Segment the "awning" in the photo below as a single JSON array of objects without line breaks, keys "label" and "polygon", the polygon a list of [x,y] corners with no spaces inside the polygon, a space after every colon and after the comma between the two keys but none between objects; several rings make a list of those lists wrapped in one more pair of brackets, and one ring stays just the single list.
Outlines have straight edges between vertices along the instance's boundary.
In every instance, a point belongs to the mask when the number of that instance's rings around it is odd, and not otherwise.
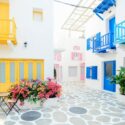
[{"label": "awning", "polygon": [[103,20],[102,16],[99,14],[102,14],[110,8],[110,7],[115,6],[116,6],[116,0],[103,0],[93,11],[99,18]]}]

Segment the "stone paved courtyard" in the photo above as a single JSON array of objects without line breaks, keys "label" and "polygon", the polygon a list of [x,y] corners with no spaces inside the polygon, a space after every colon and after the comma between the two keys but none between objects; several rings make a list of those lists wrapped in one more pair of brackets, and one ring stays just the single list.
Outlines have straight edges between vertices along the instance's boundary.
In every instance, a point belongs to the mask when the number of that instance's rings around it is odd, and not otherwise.
[{"label": "stone paved courtyard", "polygon": [[[58,100],[57,105],[49,108],[43,107],[39,107],[31,109],[27,107],[22,107],[20,114],[15,113],[17,112],[12,111],[9,116],[6,117],[2,112],[0,109],[0,125],[125,125],[125,106],[119,103],[116,98],[114,94],[102,91],[97,90],[93,90],[85,87],[83,84],[77,83],[65,83],[63,88],[63,93],[62,97]],[[31,122],[31,121],[28,122],[21,119],[21,115],[26,112],[31,111],[36,111],[40,113],[41,113],[41,117],[38,119]],[[83,108],[87,110],[88,111],[83,114],[78,114],[72,113],[69,109],[73,107],[78,107]]]}]

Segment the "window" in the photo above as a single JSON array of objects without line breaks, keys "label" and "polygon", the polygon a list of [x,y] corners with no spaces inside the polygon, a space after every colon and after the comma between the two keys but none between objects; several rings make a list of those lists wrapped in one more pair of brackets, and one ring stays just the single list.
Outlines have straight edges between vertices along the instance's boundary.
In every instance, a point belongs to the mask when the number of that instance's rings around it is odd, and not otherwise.
[{"label": "window", "polygon": [[108,78],[112,77],[113,73],[112,75],[112,63],[110,63],[108,64],[107,62],[106,67],[106,77],[110,77]]},{"label": "window", "polygon": [[90,67],[86,67],[86,78],[89,79],[95,79],[96,81],[97,77],[97,66],[94,66]]},{"label": "window", "polygon": [[77,77],[77,67],[75,66],[70,66],[68,70],[69,72],[69,77]]},{"label": "window", "polygon": [[43,19],[43,11],[40,9],[33,9],[33,20],[37,22],[41,22]]},{"label": "window", "polygon": [[74,52],[72,52],[71,55],[71,59],[74,60],[81,61],[83,56],[82,53]]},{"label": "window", "polygon": [[87,50],[90,50],[90,38],[88,38],[87,41]]}]

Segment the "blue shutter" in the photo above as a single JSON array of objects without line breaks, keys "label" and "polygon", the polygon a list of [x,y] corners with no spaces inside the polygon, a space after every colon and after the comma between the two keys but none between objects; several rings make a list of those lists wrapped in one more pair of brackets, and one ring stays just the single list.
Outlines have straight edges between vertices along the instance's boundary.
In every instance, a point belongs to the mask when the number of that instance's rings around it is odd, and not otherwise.
[{"label": "blue shutter", "polygon": [[92,69],[92,79],[96,79],[97,81],[97,74],[98,76],[97,70],[98,70],[97,66],[93,66]]},{"label": "blue shutter", "polygon": [[90,50],[90,38],[88,38],[87,41],[87,50]]},{"label": "blue shutter", "polygon": [[101,33],[100,32],[96,34],[96,41],[95,46],[96,48],[101,46]]},{"label": "blue shutter", "polygon": [[86,78],[90,78],[90,70],[91,68],[90,67],[86,67]]}]

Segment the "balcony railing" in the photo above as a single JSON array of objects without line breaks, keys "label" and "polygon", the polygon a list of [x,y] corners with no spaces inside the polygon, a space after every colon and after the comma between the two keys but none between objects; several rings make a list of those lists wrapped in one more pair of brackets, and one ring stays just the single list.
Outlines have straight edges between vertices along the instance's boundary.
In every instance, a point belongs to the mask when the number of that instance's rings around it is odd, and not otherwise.
[{"label": "balcony railing", "polygon": [[93,52],[94,53],[106,53],[108,49],[115,49],[114,40],[114,33],[108,33],[102,36],[101,37],[101,33],[97,33],[99,34],[95,34],[97,35],[95,36],[91,38],[90,37],[89,43],[90,47],[89,47]]},{"label": "balcony railing", "polygon": [[116,25],[115,32],[115,42],[121,44],[125,44],[125,21],[122,22]]},{"label": "balcony railing", "polygon": [[106,49],[115,49],[115,47],[113,43],[114,43],[114,34],[112,33],[108,33],[104,35],[100,37],[101,38],[97,40],[96,38],[93,42],[93,52],[100,53],[104,53],[108,50]]},{"label": "balcony railing", "polygon": [[8,39],[9,40],[12,41],[13,44],[16,44],[16,25],[14,19],[10,19],[6,20],[4,19],[0,19],[0,44],[7,44]]}]

